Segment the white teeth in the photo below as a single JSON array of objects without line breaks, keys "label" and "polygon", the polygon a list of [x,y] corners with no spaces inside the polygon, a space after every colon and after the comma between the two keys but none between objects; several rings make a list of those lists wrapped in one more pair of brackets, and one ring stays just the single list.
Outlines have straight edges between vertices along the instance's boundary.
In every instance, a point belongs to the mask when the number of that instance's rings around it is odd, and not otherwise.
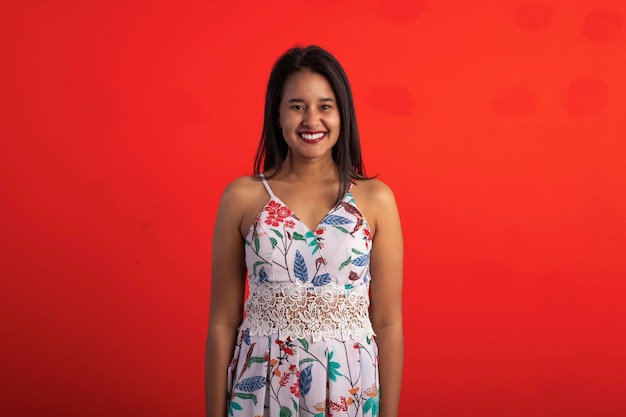
[{"label": "white teeth", "polygon": [[322,138],[324,135],[324,133],[320,133],[310,134],[302,133],[301,135],[304,139],[309,140],[316,140]]}]

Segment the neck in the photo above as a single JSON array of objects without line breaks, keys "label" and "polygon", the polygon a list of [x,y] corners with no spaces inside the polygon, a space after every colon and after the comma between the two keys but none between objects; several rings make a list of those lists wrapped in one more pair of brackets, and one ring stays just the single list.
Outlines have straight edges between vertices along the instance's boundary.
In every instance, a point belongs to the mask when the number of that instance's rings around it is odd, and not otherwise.
[{"label": "neck", "polygon": [[289,152],[282,166],[278,176],[287,179],[310,180],[320,181],[325,179],[336,180],[339,176],[338,169],[335,163],[331,157],[317,159],[315,160],[302,160],[298,159]]}]

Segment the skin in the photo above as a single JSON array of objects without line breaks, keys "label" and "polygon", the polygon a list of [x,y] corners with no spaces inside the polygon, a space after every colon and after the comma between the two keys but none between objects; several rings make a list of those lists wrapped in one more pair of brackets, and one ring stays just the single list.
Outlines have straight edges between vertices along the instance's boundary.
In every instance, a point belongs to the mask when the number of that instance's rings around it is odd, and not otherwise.
[{"label": "skin", "polygon": [[[268,182],[273,190],[310,229],[314,228],[335,204],[339,180],[337,169],[332,157],[331,151],[339,136],[340,120],[334,93],[329,83],[322,75],[306,70],[290,75],[286,82],[280,106],[280,122],[289,150],[280,172]],[[209,326],[206,355],[206,396],[208,416],[226,416],[226,376],[237,336],[237,328],[241,324],[245,284],[244,239],[249,229],[269,199],[267,192],[260,181],[251,177],[241,177],[230,184],[223,193],[215,224],[212,259],[212,283]],[[355,182],[352,193],[357,205],[368,221],[373,237],[370,267],[372,278],[370,289],[370,314],[379,350],[379,364],[381,391],[379,417],[395,417],[398,413],[403,364],[402,287],[403,241],[398,211],[393,192],[379,180],[364,180]],[[301,136],[302,132],[325,134],[312,144]]]}]

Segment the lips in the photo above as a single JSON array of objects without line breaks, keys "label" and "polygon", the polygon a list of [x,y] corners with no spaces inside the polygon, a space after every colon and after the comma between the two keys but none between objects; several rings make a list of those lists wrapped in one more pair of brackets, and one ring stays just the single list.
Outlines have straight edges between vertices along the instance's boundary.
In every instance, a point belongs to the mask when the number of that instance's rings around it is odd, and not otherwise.
[{"label": "lips", "polygon": [[303,131],[298,133],[299,137],[308,143],[315,143],[320,141],[326,134],[326,132],[322,131]]}]

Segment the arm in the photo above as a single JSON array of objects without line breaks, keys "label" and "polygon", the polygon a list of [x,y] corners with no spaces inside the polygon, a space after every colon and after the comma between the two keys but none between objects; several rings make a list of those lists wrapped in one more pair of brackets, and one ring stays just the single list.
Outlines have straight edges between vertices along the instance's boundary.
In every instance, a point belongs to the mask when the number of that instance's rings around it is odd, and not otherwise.
[{"label": "arm", "polygon": [[209,328],[206,348],[205,371],[206,416],[226,416],[227,369],[231,359],[237,335],[237,329],[242,320],[243,300],[245,288],[244,242],[240,230],[243,204],[235,187],[231,185],[224,192],[219,207],[214,230],[212,249],[212,271]]},{"label": "arm", "polygon": [[379,350],[380,398],[379,417],[394,417],[398,415],[402,377],[404,348],[402,314],[403,243],[402,233],[397,206],[392,192],[385,184],[379,183],[375,188],[373,198],[376,202],[375,233],[372,248],[370,265],[372,278],[370,290],[371,306],[370,311],[373,328],[377,336],[376,340]]}]

